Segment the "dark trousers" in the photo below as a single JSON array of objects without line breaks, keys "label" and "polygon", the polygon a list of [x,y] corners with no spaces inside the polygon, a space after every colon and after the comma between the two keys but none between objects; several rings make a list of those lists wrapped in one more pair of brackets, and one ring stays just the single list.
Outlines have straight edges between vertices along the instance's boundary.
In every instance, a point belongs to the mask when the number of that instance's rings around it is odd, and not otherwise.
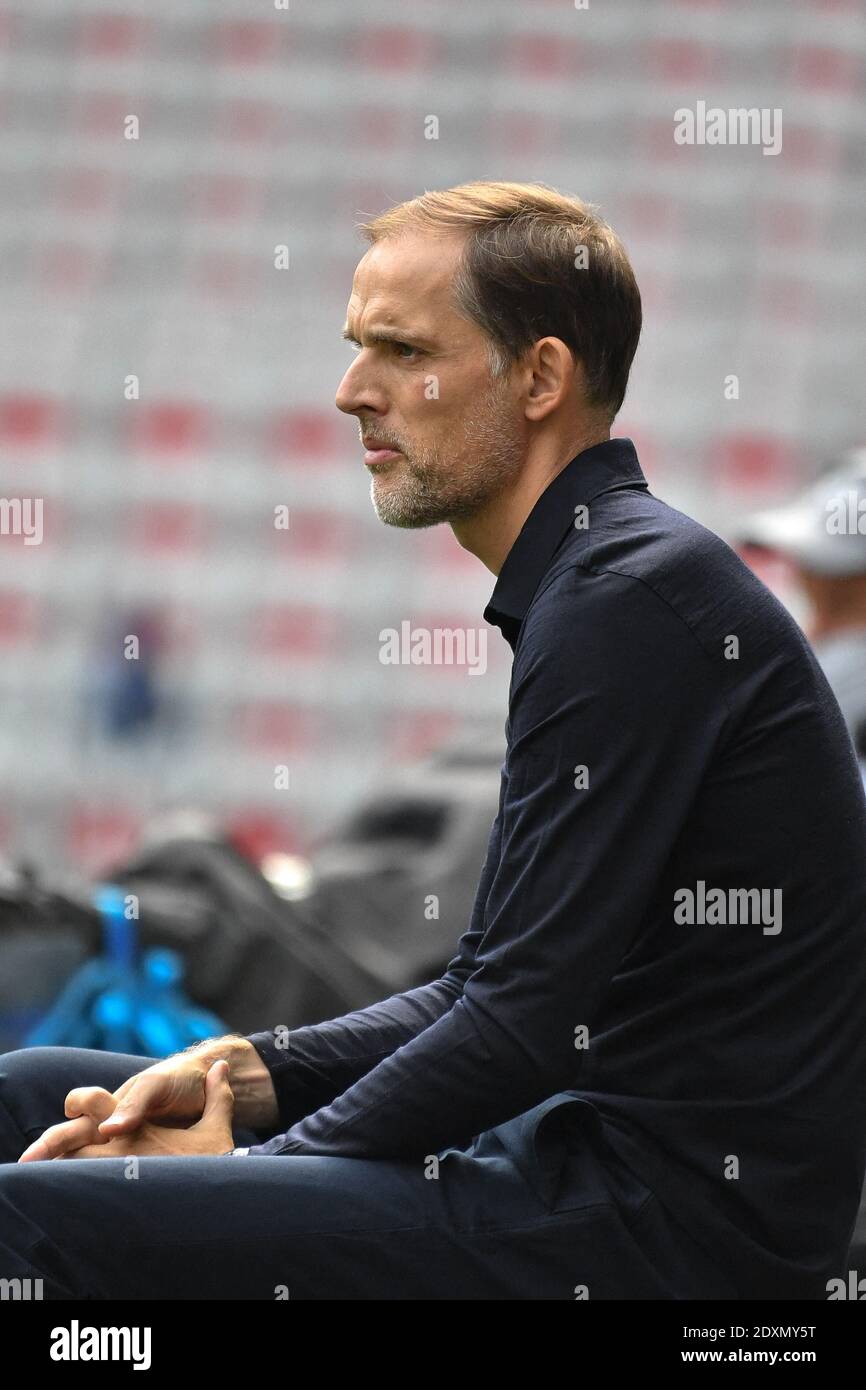
[{"label": "dark trousers", "polygon": [[[539,1150],[540,1128],[520,1119],[484,1132],[465,1149],[442,1148],[432,1162],[319,1156],[169,1157],[66,1159],[17,1164],[18,1156],[45,1128],[64,1119],[64,1098],[75,1086],[98,1085],[110,1091],[157,1059],[72,1048],[38,1047],[0,1055],[0,1278],[42,1279],[43,1298],[59,1299],[647,1299],[736,1298],[736,1294],[702,1251],[589,1127],[564,1134],[561,1126],[549,1127]],[[255,1135],[236,1129],[236,1144],[256,1143]]]}]

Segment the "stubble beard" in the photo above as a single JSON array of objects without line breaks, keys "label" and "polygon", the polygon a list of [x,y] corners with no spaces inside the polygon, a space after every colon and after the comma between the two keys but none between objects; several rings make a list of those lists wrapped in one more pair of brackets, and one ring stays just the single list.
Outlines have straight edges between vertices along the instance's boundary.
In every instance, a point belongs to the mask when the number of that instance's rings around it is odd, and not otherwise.
[{"label": "stubble beard", "polygon": [[405,528],[423,528],[468,518],[476,514],[518,476],[525,459],[525,446],[507,409],[507,384],[504,379],[494,383],[480,407],[465,423],[461,433],[457,459],[446,447],[413,446],[411,459],[404,456],[386,463],[371,479],[371,499],[378,518],[386,525]]}]

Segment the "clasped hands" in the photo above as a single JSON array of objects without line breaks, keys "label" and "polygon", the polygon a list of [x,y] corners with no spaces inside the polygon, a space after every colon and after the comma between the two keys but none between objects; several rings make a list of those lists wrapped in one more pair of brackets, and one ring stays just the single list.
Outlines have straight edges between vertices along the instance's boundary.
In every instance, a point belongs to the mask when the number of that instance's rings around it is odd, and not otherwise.
[{"label": "clasped hands", "polygon": [[19,1157],[18,1163],[50,1159],[140,1156],[191,1156],[225,1154],[234,1147],[232,1124],[234,1098],[229,1079],[229,1064],[224,1058],[213,1062],[194,1054],[180,1054],[132,1076],[114,1094],[95,1086],[75,1088],[67,1095],[64,1108],[67,1120],[47,1128]]}]

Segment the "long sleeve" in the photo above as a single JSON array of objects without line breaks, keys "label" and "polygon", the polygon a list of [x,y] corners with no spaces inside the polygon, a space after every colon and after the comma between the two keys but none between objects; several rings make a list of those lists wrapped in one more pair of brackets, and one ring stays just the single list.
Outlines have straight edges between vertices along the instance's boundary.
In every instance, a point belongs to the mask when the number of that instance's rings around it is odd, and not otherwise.
[{"label": "long sleeve", "polygon": [[488,838],[487,851],[468,927],[458,942],[457,951],[439,979],[330,1020],[289,1030],[281,1027],[246,1035],[268,1068],[278,1102],[280,1126],[284,1129],[330,1102],[397,1049],[428,1028],[452,1008],[475,964],[475,951],[482,934],[482,919],[487,890],[496,865],[502,802]]},{"label": "long sleeve", "polygon": [[[421,1157],[470,1138],[580,1081],[576,1030],[592,1029],[606,991],[639,927],[656,884],[687,816],[727,718],[718,667],[722,654],[706,653],[688,627],[655,592],[636,578],[574,566],[552,580],[531,606],[516,646],[500,807],[474,917],[472,969],[450,1006],[433,1019],[436,994],[409,992],[403,1018],[404,1031],[427,1016],[432,1020],[321,1108],[250,1152],[254,1154],[322,1154],[371,1157]],[[368,1056],[373,1058],[381,1035],[375,1019]],[[401,1030],[385,1030],[391,1041]]]}]

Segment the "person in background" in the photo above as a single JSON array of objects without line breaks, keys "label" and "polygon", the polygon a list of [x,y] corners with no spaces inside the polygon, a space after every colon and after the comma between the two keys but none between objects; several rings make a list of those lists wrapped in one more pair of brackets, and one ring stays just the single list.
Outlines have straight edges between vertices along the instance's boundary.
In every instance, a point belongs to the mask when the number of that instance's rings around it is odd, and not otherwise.
[{"label": "person in background", "polygon": [[741,527],[738,538],[742,544],[775,552],[790,562],[796,584],[808,604],[809,612],[804,630],[838,701],[856,749],[866,787],[866,446],[851,449],[835,459],[821,477],[786,505],[752,514]]}]

